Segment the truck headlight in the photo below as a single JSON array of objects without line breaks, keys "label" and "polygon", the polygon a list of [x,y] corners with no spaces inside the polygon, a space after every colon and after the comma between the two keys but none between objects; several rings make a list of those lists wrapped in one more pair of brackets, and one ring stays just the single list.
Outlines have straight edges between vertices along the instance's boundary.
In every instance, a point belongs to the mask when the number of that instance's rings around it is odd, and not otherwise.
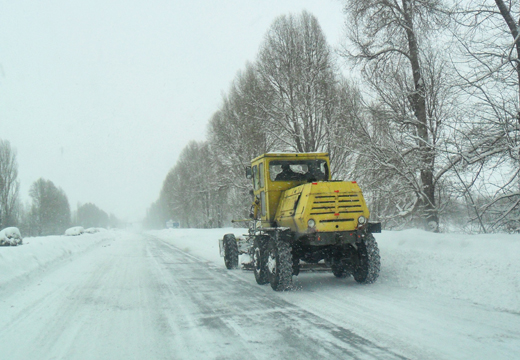
[{"label": "truck headlight", "polygon": [[363,225],[365,224],[367,220],[364,216],[360,216],[358,219],[358,225]]},{"label": "truck headlight", "polygon": [[308,221],[308,227],[313,228],[314,228],[316,224],[315,221],[316,220],[310,219]]}]

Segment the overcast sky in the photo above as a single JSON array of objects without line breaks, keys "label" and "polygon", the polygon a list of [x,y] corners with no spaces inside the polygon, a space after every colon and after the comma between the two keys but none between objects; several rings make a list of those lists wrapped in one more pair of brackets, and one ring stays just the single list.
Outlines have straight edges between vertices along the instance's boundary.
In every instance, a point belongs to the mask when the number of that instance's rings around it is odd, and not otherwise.
[{"label": "overcast sky", "polygon": [[254,61],[264,36],[272,22],[279,15],[300,12],[305,9],[317,17],[331,45],[336,46],[341,39],[344,19],[340,0],[230,0],[226,1],[178,0],[97,0],[81,1],[59,0],[0,0],[0,139],[9,140],[18,153],[19,173],[22,200],[27,203],[30,185],[40,177],[51,180],[67,194],[72,210],[76,210],[78,203],[92,202],[102,209],[128,221],[140,220],[151,203],[156,200],[166,174],[174,166],[183,147],[191,140],[205,140],[207,122],[220,105],[222,94],[227,91],[237,72],[244,68],[246,61]]}]

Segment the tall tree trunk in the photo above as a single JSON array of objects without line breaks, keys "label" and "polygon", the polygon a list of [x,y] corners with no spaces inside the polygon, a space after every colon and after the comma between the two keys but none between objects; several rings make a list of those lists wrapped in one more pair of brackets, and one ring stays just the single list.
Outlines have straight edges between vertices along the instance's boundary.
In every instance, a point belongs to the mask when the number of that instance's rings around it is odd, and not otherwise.
[{"label": "tall tree trunk", "polygon": [[412,105],[417,122],[416,127],[419,140],[420,155],[421,166],[420,175],[422,187],[421,200],[422,210],[429,230],[438,231],[438,215],[435,206],[435,189],[433,173],[434,163],[434,157],[430,142],[426,109],[426,104],[424,84],[419,59],[419,50],[416,36],[415,35],[413,21],[413,8],[410,2],[406,0],[402,0],[404,17],[406,24],[405,28],[409,47],[409,58],[412,70],[414,85],[414,92],[411,97]]},{"label": "tall tree trunk", "polygon": [[[510,31],[513,38],[513,46],[516,50],[517,54],[516,64],[515,68],[517,73],[518,80],[519,94],[519,104],[520,105],[520,47],[519,30],[518,24],[516,23],[511,14],[510,10],[503,0],[495,0],[496,4],[498,8]],[[520,116],[518,116],[518,120],[520,121]],[[516,106],[519,110],[520,106]],[[520,115],[520,110],[519,111],[518,111]]]}]

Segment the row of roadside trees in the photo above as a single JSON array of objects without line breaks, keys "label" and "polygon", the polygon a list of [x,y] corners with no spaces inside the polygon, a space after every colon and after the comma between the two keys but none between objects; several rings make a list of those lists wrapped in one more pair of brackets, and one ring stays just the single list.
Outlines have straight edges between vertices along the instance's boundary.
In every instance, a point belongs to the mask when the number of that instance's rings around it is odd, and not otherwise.
[{"label": "row of roadside trees", "polygon": [[71,213],[69,202],[67,196],[63,190],[55,185],[52,181],[41,178],[35,181],[30,187],[29,194],[31,201],[27,205],[22,204],[19,195],[18,165],[16,151],[11,145],[9,141],[0,139],[0,229],[11,226],[19,227],[23,236],[35,236],[63,234],[65,230],[73,224],[77,224],[87,227],[117,227],[119,222],[113,214],[109,215],[92,203],[78,205],[76,213]]},{"label": "row of roadside trees", "polygon": [[[186,227],[213,227],[247,215],[250,185],[244,177],[244,168],[252,158],[269,151],[327,152],[331,155],[333,178],[355,179],[361,184],[370,206],[373,220],[381,220],[386,228],[421,227],[436,231],[454,226],[469,231],[518,231],[520,227],[520,59],[519,3],[484,0],[449,1],[430,0],[349,0],[344,3],[347,37],[342,47],[333,51],[326,40],[316,18],[307,12],[277,18],[267,32],[255,62],[247,64],[236,76],[220,107],[209,121],[207,141],[189,143],[165,180],[158,200],[150,207],[146,221],[149,226],[163,226],[165,219],[174,218]],[[349,79],[339,67],[348,63],[353,77]]]}]

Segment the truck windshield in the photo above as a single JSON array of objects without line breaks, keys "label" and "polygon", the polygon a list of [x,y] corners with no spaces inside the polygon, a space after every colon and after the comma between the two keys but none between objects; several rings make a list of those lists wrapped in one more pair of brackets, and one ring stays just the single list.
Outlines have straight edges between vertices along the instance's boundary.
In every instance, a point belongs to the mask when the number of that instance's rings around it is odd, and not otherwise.
[{"label": "truck windshield", "polygon": [[269,163],[269,173],[271,181],[304,181],[308,182],[315,181],[324,181],[328,180],[328,168],[325,160],[274,160]]}]

